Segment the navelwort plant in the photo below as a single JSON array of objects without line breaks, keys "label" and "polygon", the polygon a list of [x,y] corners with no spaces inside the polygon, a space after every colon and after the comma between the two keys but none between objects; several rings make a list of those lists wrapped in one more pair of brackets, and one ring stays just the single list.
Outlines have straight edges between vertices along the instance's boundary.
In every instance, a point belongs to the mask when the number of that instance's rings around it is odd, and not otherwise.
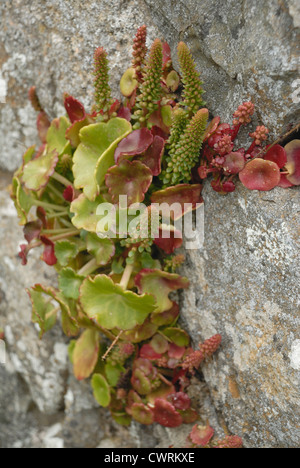
[{"label": "navelwort plant", "polygon": [[41,336],[53,327],[59,316],[64,333],[71,338],[69,352],[77,380],[90,379],[96,400],[102,407],[108,407],[114,420],[128,426],[132,419],[146,425],[157,423],[167,427],[176,427],[185,423],[196,423],[186,443],[191,447],[240,447],[242,443],[238,436],[229,436],[222,441],[214,441],[212,427],[197,424],[198,416],[187,393],[191,378],[204,360],[210,358],[220,345],[222,336],[216,335],[207,340],[195,351],[190,347],[190,336],[179,326],[179,306],[169,295],[190,285],[188,280],[175,272],[184,261],[184,256],[173,252],[182,245],[182,238],[176,238],[172,219],[169,224],[160,216],[154,235],[149,231],[148,237],[132,236],[128,225],[125,232],[119,232],[112,238],[99,231],[99,222],[104,218],[97,210],[102,203],[114,204],[119,219],[129,208],[119,204],[120,196],[127,196],[129,205],[143,202],[147,207],[144,217],[151,219],[152,203],[191,203],[195,208],[201,201],[201,181],[212,175],[212,187],[221,194],[234,190],[236,176],[249,189],[268,190],[278,185],[285,187],[300,184],[299,159],[300,140],[294,140],[282,148],[279,144],[261,148],[269,130],[262,126],[249,136],[254,140],[248,149],[234,149],[234,142],[241,126],[249,123],[254,110],[252,102],[244,102],[234,114],[233,125],[223,124],[217,116],[208,123],[209,111],[204,107],[202,83],[189,50],[182,41],[178,46],[179,73],[173,69],[169,45],[156,39],[148,52],[146,46],[146,26],[141,26],[134,40],[132,66],[124,73],[120,83],[123,102],[112,98],[109,83],[109,64],[105,50],[99,47],[94,54],[94,105],[90,113],[72,96],[64,95],[65,115],[50,121],[33,86],[28,94],[34,109],[38,112],[37,127],[42,144],[39,148],[30,147],[23,156],[23,164],[14,174],[11,193],[27,243],[21,246],[20,258],[25,266],[30,250],[43,246],[42,260],[55,268],[58,274],[58,288],[37,284],[28,291],[32,304],[32,319],[39,327]]}]

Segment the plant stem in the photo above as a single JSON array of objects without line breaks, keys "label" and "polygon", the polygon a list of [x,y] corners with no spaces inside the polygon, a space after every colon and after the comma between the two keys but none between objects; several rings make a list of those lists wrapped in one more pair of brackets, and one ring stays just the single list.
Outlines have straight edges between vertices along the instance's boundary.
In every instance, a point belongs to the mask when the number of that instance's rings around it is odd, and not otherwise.
[{"label": "plant stem", "polygon": [[73,187],[73,185],[68,179],[61,175],[56,172],[54,172],[52,176],[52,178],[59,182],[66,187],[71,186]]},{"label": "plant stem", "polygon": [[43,230],[42,234],[61,234],[65,233],[67,234],[69,232],[73,232],[74,230],[73,228],[69,228],[69,229],[62,228],[62,229],[48,229]]},{"label": "plant stem", "polygon": [[48,219],[61,217],[69,215],[69,211],[63,211],[65,212],[61,212],[57,214],[55,213],[51,214],[47,216]]},{"label": "plant stem", "polygon": [[102,357],[102,360],[105,360],[108,355],[119,340],[123,332],[123,330],[121,330],[109,347],[106,352]]},{"label": "plant stem", "polygon": [[163,382],[169,386],[172,386],[172,383],[168,380],[160,373],[158,373],[158,376],[161,380]]},{"label": "plant stem", "polygon": [[48,183],[48,188],[59,198],[64,202],[65,202],[65,200],[63,196],[59,190],[58,190],[50,183]]},{"label": "plant stem", "polygon": [[79,232],[76,228],[76,230],[71,230],[63,234],[55,236],[49,238],[52,242],[60,240],[71,237],[75,236],[79,234]]},{"label": "plant stem", "polygon": [[95,258],[93,258],[87,263],[78,271],[78,275],[84,276],[88,276],[89,275],[99,268],[99,266]]},{"label": "plant stem", "polygon": [[127,264],[122,276],[120,283],[119,283],[122,288],[126,290],[132,274],[134,266],[133,262],[132,264]]},{"label": "plant stem", "polygon": [[64,211],[66,210],[66,207],[61,206],[50,203],[37,200],[32,200],[32,204],[36,206],[39,206],[49,210]]}]

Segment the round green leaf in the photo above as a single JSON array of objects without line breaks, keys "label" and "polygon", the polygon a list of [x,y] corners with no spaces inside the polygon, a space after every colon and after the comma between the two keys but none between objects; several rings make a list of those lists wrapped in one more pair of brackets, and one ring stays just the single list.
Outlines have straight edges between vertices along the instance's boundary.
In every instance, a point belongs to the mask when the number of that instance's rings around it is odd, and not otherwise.
[{"label": "round green leaf", "polygon": [[33,160],[28,162],[24,167],[23,174],[23,181],[27,189],[37,191],[46,186],[52,174],[53,174],[58,161],[58,153],[54,151],[45,154]]},{"label": "round green leaf", "polygon": [[118,144],[124,137],[130,133],[132,129],[131,125],[127,120],[119,118],[114,118],[106,123],[102,122],[86,126],[81,129],[79,134],[81,142],[74,154],[73,160],[74,162],[73,171],[75,179],[74,184],[77,189],[82,189],[89,200],[94,200],[98,193],[100,187],[104,181],[105,175],[107,171],[114,163],[114,152]]},{"label": "round green leaf", "polygon": [[100,326],[110,330],[116,328],[123,330],[129,330],[133,328],[138,324],[142,324],[150,313],[154,311],[155,305],[155,299],[150,295],[138,295],[130,291],[126,291],[119,285],[115,284],[110,278],[105,275],[97,275],[94,279],[90,278],[85,279],[80,289],[80,301],[84,311],[90,318],[96,319]]},{"label": "round green leaf", "polygon": [[100,374],[94,374],[92,378],[91,384],[94,392],[94,397],[99,404],[100,406],[105,407],[109,406],[111,399],[110,388],[105,378]]},{"label": "round green leaf", "polygon": [[93,371],[96,365],[98,360],[99,348],[99,335],[97,331],[90,329],[84,331],[76,343],[73,354],[74,374],[78,380],[82,380],[89,377]]}]

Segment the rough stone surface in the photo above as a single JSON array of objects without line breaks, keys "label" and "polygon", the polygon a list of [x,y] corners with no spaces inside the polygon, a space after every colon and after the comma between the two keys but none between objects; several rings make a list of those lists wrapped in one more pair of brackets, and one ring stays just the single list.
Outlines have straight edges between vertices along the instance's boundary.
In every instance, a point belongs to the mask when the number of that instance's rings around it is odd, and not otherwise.
[{"label": "rough stone surface", "polygon": [[70,93],[88,106],[92,103],[93,88],[92,84],[93,54],[96,47],[102,46],[107,50],[111,65],[111,84],[117,98],[119,94],[118,84],[122,75],[129,65],[133,38],[137,28],[146,23],[148,27],[149,42],[155,38],[159,33],[152,21],[147,8],[142,0],[88,0],[84,2],[80,0],[46,0],[42,2],[38,0],[2,0],[0,4],[0,145],[0,166],[7,170],[15,170],[20,163],[22,154],[37,138],[35,123],[36,116],[27,99],[28,88],[36,84],[41,102],[50,116],[55,117],[64,113],[62,96],[64,92]]},{"label": "rough stone surface", "polygon": [[299,2],[292,0],[266,0],[262,2],[251,0],[229,0],[225,2],[221,0],[176,0],[144,0],[150,8],[153,18],[174,50],[179,40],[185,41],[190,47],[201,72],[206,92],[204,97],[211,112],[220,115],[222,119],[231,120],[232,114],[241,101],[251,98],[256,106],[258,120],[268,126],[272,132],[273,136],[279,134],[286,125],[299,119],[300,86],[299,73],[299,46],[300,42],[299,29]]},{"label": "rough stone surface", "polygon": [[299,241],[300,227],[299,218],[300,192],[298,188],[287,190],[278,188],[268,192],[249,191],[240,185],[237,191],[225,197],[219,195],[208,186],[204,189],[205,211],[205,241],[202,250],[188,252],[184,272],[191,280],[191,287],[182,297],[181,306],[185,325],[196,343],[216,333],[222,333],[223,343],[221,350],[202,370],[211,391],[216,408],[221,411],[230,430],[242,436],[247,447],[298,447],[300,443],[299,418],[300,361],[299,318]]}]

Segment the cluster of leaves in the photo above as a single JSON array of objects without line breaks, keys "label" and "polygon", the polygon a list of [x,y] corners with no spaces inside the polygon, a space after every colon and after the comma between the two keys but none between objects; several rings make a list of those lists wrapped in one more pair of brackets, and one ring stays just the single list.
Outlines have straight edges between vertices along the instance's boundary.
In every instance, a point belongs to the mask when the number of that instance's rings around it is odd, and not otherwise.
[{"label": "cluster of leaves", "polygon": [[[147,239],[130,235],[130,214],[124,232],[117,232],[114,238],[107,237],[103,214],[99,214],[98,207],[103,203],[113,204],[119,219],[129,208],[122,205],[120,196],[127,196],[129,205],[142,202],[148,207],[144,215],[147,219],[151,215],[152,203],[188,203],[195,207],[202,202],[200,183],[191,183],[195,166],[199,166],[199,155],[202,147],[199,175],[203,180],[210,172],[214,175],[213,187],[220,192],[231,192],[233,176],[239,173],[241,182],[253,189],[253,180],[272,179],[272,186],[278,185],[280,176],[284,185],[299,184],[299,144],[292,142],[284,148],[272,146],[263,159],[246,160],[256,156],[266,132],[262,127],[253,134],[254,142],[248,151],[233,151],[233,142],[241,125],[248,122],[253,111],[252,103],[244,103],[236,112],[233,127],[221,124],[218,116],[207,125],[209,113],[202,100],[202,84],[189,50],[182,41],[178,46],[179,73],[173,69],[169,45],[156,39],[148,52],[146,46],[146,26],[141,26],[134,40],[132,67],[125,72],[119,83],[124,102],[112,98],[109,83],[109,64],[105,50],[99,47],[94,54],[95,105],[89,114],[80,102],[70,95],[64,95],[65,115],[50,121],[39,100],[34,86],[29,93],[31,103],[38,113],[37,126],[42,145],[38,148],[30,147],[23,156],[23,163],[13,177],[11,195],[23,226],[25,241],[19,255],[25,266],[32,248],[43,247],[42,260],[58,271],[58,288],[36,285],[28,291],[32,304],[32,319],[39,327],[41,336],[53,327],[59,315],[64,333],[71,338],[69,353],[78,380],[90,378],[96,400],[101,406],[109,408],[114,419],[121,424],[128,425],[132,419],[144,424],[158,423],[167,427],[176,427],[183,423],[197,422],[198,417],[187,394],[190,378],[205,359],[210,357],[220,345],[221,337],[216,335],[205,342],[194,352],[190,346],[190,337],[178,324],[179,306],[168,296],[172,293],[189,286],[189,281],[175,272],[185,259],[173,252],[182,245],[182,238],[175,236],[174,215],[168,225],[161,216],[154,232]],[[201,447],[199,430],[195,428],[190,442]],[[257,163],[272,166],[277,178],[264,167],[252,166]],[[259,189],[265,189],[264,181]]]},{"label": "cluster of leaves", "polygon": [[235,179],[239,179],[245,187],[251,190],[268,191],[277,186],[284,188],[300,185],[300,140],[292,140],[283,147],[279,144],[263,145],[267,138],[269,131],[264,125],[258,126],[254,132],[249,134],[253,140],[248,149],[242,148],[234,149],[234,143],[241,127],[250,123],[254,110],[254,105],[251,101],[241,104],[233,115],[233,121],[232,125],[220,122],[220,117],[215,117],[208,126],[205,133],[200,160],[200,164],[194,177],[199,177],[202,182],[212,173],[211,187],[218,192],[224,194],[235,191]]}]

